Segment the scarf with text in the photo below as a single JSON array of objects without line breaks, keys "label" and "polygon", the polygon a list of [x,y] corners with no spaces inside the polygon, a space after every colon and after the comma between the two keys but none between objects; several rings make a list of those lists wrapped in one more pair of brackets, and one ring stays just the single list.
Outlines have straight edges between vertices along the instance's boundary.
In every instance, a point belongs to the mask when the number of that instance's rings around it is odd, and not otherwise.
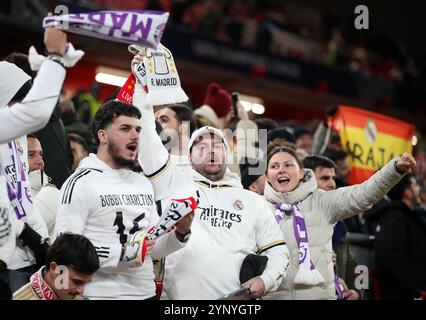
[{"label": "scarf with text", "polygon": [[280,203],[276,203],[275,206],[276,210],[275,215],[276,222],[280,223],[287,211],[288,212],[292,213],[293,230],[299,249],[299,260],[298,258],[299,267],[294,280],[295,284],[317,285],[325,281],[320,273],[316,270],[311,258],[309,249],[308,236],[305,220],[298,207],[298,203],[293,205]]},{"label": "scarf with text", "polygon": [[41,300],[59,300],[54,292],[44,280],[42,274],[44,267],[41,268],[41,269],[31,276],[30,280],[31,286],[33,290],[40,299]]},{"label": "scarf with text", "polygon": [[132,10],[120,11],[106,10],[108,11],[101,11],[85,13],[66,14],[57,16],[45,17],[43,20],[43,28],[51,27],[55,27],[62,30],[87,36],[128,44],[137,44],[146,47],[156,49],[161,40],[169,16],[169,12]]}]

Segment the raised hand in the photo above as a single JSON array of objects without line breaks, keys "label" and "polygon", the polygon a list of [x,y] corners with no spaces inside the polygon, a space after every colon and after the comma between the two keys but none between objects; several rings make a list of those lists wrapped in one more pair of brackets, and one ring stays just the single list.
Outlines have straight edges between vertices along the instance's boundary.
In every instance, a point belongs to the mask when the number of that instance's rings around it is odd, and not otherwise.
[{"label": "raised hand", "polygon": [[[53,27],[49,27],[45,29],[44,36],[44,43],[47,51],[51,53],[54,52],[59,54],[64,55],[67,42],[67,36],[64,32],[57,29]],[[52,16],[52,13],[49,12],[48,16]]]},{"label": "raised hand", "polygon": [[408,171],[414,170],[416,166],[416,162],[414,158],[411,154],[405,152],[397,162],[396,165],[397,170],[401,173],[410,172]]}]

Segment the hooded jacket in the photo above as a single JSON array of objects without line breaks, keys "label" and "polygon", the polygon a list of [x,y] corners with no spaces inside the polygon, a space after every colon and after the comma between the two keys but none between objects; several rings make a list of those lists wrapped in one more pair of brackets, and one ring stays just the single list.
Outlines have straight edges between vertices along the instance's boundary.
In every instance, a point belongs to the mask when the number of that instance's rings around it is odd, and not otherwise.
[{"label": "hooded jacket", "polygon": [[113,169],[101,160],[93,153],[81,161],[77,169],[64,184],[60,191],[58,211],[54,234],[58,235],[63,232],[71,232],[84,235],[94,244],[100,260],[100,269],[96,272],[92,281],[86,286],[84,295],[92,299],[146,299],[155,296],[155,289],[152,259],[160,259],[174,251],[182,248],[185,244],[178,241],[174,232],[169,233],[158,239],[152,249],[151,254],[146,256],[144,264],[138,267],[133,267],[120,260],[122,248],[134,233],[140,230],[147,231],[156,224],[158,220],[151,183],[142,175],[127,169]]},{"label": "hooded jacket", "polygon": [[12,108],[6,108],[6,106],[25,82],[30,79],[22,70],[14,65],[7,62],[0,62],[0,124],[0,143],[5,143],[13,139],[40,129],[46,125],[59,97],[60,90],[65,78],[65,68],[56,62],[46,59],[42,64],[33,84],[31,89],[21,103],[14,104]]},{"label": "hooded jacket", "polygon": [[334,274],[332,260],[332,243],[333,227],[336,222],[365,211],[384,196],[403,176],[396,171],[395,167],[396,157],[362,184],[350,186],[328,191],[318,189],[313,171],[309,169],[304,169],[305,175],[297,188],[293,191],[285,193],[278,192],[273,189],[269,182],[265,184],[265,191],[264,196],[269,207],[275,212],[274,204],[278,202],[289,204],[299,204],[299,209],[305,220],[307,230],[311,260],[325,281],[319,285],[311,286],[294,283],[294,278],[299,266],[298,260],[299,248],[294,234],[292,216],[286,214],[280,223],[280,227],[290,252],[291,260],[287,275],[276,292],[268,296],[269,299],[295,299],[299,300],[320,299],[336,299],[335,290],[333,280]]},{"label": "hooded jacket", "polygon": [[[235,290],[240,287],[239,275],[243,260],[249,254],[257,253],[268,256],[268,265],[260,277],[264,282],[266,291],[276,288],[285,272],[288,261],[288,252],[277,224],[260,196],[249,191],[242,189],[239,177],[228,169],[221,180],[213,182],[192,169],[179,167],[171,160],[155,130],[154,113],[151,105],[144,105],[143,96],[139,94],[141,89],[137,85],[132,102],[142,111],[141,124],[141,149],[139,153],[139,161],[145,174],[153,184],[156,199],[165,204],[173,197],[187,197],[192,196],[197,199],[198,203],[191,229],[192,235],[186,248],[167,257],[167,261],[164,282],[164,289],[169,299],[216,299]],[[221,135],[219,130],[204,127],[193,133],[202,134],[208,132]],[[195,140],[192,136],[190,144]]]},{"label": "hooded jacket", "polygon": [[31,185],[31,193],[33,200],[34,206],[37,208],[46,224],[50,238],[53,236],[54,227],[57,211],[57,205],[59,197],[59,190],[53,185],[49,183],[49,178],[42,169],[29,172],[29,177]]}]

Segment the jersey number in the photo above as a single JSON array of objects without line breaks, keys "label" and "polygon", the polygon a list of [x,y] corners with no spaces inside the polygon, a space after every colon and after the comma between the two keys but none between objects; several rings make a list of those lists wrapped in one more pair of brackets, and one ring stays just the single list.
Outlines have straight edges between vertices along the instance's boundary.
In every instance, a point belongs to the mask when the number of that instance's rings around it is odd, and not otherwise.
[{"label": "jersey number", "polygon": [[[117,226],[118,228],[117,233],[119,234],[120,238],[120,243],[124,245],[127,241],[128,235],[124,233],[125,229],[125,226],[123,222],[123,216],[122,211],[117,211],[116,214],[116,218],[113,226]],[[129,234],[133,234],[140,230],[141,228],[139,225],[139,221],[143,219],[145,217],[145,213],[143,213],[137,217],[133,220],[133,227],[129,232]]]}]

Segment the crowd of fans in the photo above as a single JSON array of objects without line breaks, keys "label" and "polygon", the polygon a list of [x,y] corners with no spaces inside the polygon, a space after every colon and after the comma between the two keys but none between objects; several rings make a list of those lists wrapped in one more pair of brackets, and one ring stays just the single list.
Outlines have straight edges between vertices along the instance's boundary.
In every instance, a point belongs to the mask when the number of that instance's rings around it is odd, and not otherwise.
[{"label": "crowd of fans", "polygon": [[[314,132],[303,125],[287,126],[266,118],[252,120],[239,102],[233,110],[231,94],[217,82],[208,84],[203,105],[193,109],[184,103],[153,106],[146,102],[140,74],[132,69],[137,81],[132,105],[111,98],[99,102],[97,86],[71,100],[59,94],[66,72],[64,67],[66,35],[51,27],[46,31],[45,43],[48,54],[37,73],[32,72],[27,57],[21,53],[12,53],[1,62],[0,70],[10,77],[1,88],[5,106],[0,117],[15,119],[32,116],[23,108],[48,106],[50,112],[39,124],[22,131],[23,123],[9,128],[7,135],[2,132],[0,150],[3,180],[1,188],[0,253],[0,291],[3,298],[26,299],[157,299],[217,299],[242,286],[241,298],[288,299],[362,299],[372,287],[360,285],[357,258],[352,251],[347,232],[368,234],[376,237],[374,265],[366,266],[375,269],[381,289],[373,296],[391,299],[426,299],[426,279],[424,271],[426,260],[426,183],[415,179],[412,172],[417,164],[409,153],[392,160],[363,184],[348,186],[350,162],[337,134],[327,130],[327,121],[322,121]],[[228,14],[235,19],[249,15],[250,2],[231,1]],[[153,226],[162,221],[158,232],[183,212],[187,213],[169,232],[158,238],[148,238]],[[189,8],[199,17],[205,4],[213,15],[223,9],[218,1],[201,1]],[[187,11],[182,17],[182,23],[196,23]],[[57,278],[65,275],[68,285],[59,288]],[[141,63],[144,54],[134,56],[132,65]],[[55,272],[61,266],[66,266],[68,273]]]}]

